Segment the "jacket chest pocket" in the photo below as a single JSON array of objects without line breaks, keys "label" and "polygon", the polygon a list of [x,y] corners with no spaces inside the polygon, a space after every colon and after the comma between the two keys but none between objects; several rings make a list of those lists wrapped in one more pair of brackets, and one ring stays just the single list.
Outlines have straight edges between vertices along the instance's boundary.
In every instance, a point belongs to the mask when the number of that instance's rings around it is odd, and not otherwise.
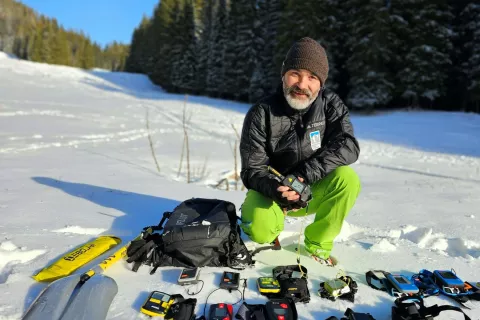
[{"label": "jacket chest pocket", "polygon": [[309,126],[305,134],[303,143],[302,144],[302,148],[305,152],[305,156],[308,157],[310,156],[323,146],[322,142],[324,137],[325,131],[325,120],[314,123]]}]

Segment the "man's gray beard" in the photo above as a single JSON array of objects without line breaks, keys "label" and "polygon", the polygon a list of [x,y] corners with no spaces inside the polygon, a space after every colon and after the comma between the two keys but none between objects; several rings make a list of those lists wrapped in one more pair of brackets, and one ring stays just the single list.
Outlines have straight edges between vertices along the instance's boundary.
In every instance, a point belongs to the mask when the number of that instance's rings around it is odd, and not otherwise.
[{"label": "man's gray beard", "polygon": [[291,94],[292,90],[291,92],[290,88],[283,87],[284,95],[289,105],[294,109],[299,110],[303,110],[309,107],[317,97],[318,96],[318,92],[313,96],[311,96],[306,99],[300,99],[294,98]]}]

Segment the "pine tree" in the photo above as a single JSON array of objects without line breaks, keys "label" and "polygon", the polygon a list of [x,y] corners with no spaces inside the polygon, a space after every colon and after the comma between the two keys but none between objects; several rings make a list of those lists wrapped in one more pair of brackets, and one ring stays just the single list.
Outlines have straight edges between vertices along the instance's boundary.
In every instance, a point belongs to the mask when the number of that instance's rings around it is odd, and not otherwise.
[{"label": "pine tree", "polygon": [[309,37],[313,39],[317,39],[317,31],[318,15],[323,13],[312,12],[313,9],[317,0],[307,0],[303,1],[293,0],[283,0],[285,9],[283,13],[280,21],[278,39],[275,60],[278,70],[281,70],[282,63],[288,51],[294,42],[304,37]]},{"label": "pine tree", "polygon": [[68,65],[69,61],[69,49],[67,40],[66,35],[62,28],[59,28],[58,24],[55,19],[53,22],[53,38],[51,43],[52,51],[52,63],[62,65]]},{"label": "pine tree", "polygon": [[225,62],[228,67],[226,70],[226,90],[228,95],[244,101],[248,99],[250,87],[250,82],[255,66],[255,53],[254,34],[253,32],[256,13],[255,4],[255,0],[236,0],[231,3],[228,25],[229,39],[226,51]]},{"label": "pine tree", "polygon": [[225,94],[227,90],[225,85],[226,79],[226,70],[227,66],[226,59],[226,52],[228,36],[228,31],[227,26],[228,20],[228,10],[226,0],[215,0],[218,1],[216,12],[212,28],[212,36],[213,40],[212,45],[212,55],[208,62],[207,73],[207,91],[209,95],[216,96],[221,96]]},{"label": "pine tree", "polygon": [[126,70],[130,72],[141,73],[146,73],[144,61],[145,59],[145,40],[147,28],[149,27],[150,21],[147,16],[143,16],[142,20],[140,24],[134,31],[132,37],[130,49],[129,54],[127,58],[126,65]]},{"label": "pine tree", "polygon": [[409,26],[409,32],[406,39],[407,51],[401,64],[403,66],[398,74],[396,82],[403,92],[402,96],[412,105],[424,105],[430,107],[435,99],[446,95],[446,89],[447,71],[451,64],[450,55],[452,47],[450,23],[452,18],[445,0],[398,0],[402,5],[402,13],[398,14],[406,20]]},{"label": "pine tree", "polygon": [[348,14],[349,5],[347,1],[316,0],[312,9],[316,17],[315,28],[315,38],[325,49],[328,57],[329,71],[326,86],[332,89],[341,96],[346,96],[348,79],[345,75],[348,71],[345,71],[346,63],[347,59],[351,57],[351,48],[345,44],[353,42],[350,39],[352,36],[347,28],[351,18]]},{"label": "pine tree", "polygon": [[198,36],[199,40],[198,45],[198,54],[197,77],[197,86],[200,92],[205,93],[207,92],[208,84],[207,80],[208,76],[208,70],[212,67],[214,40],[214,32],[213,28],[215,9],[216,0],[205,0],[201,12],[200,10],[201,19],[198,25]]},{"label": "pine tree", "polygon": [[182,10],[180,5],[177,1],[173,7],[171,11],[171,23],[168,31],[171,37],[171,50],[168,56],[168,60],[171,67],[169,75],[169,82],[175,92],[178,92],[182,81],[181,66],[181,58],[183,53],[186,49],[185,38],[184,40],[185,35],[182,31],[182,27],[184,20],[184,10]]},{"label": "pine tree", "polygon": [[182,22],[181,18],[183,3],[176,0],[162,0],[155,11],[151,24],[147,30],[146,35],[147,40],[141,47],[150,47],[146,55],[151,61],[152,65],[149,75],[153,82],[158,84],[167,89],[171,88],[172,81],[171,77],[174,63],[178,57],[179,51],[175,51],[174,47],[178,38],[178,31]]},{"label": "pine tree", "polygon": [[54,31],[53,24],[50,20],[46,19],[45,18],[45,23],[42,32],[43,41],[42,44],[43,44],[42,49],[42,61],[50,64],[54,63],[52,49],[54,41]]},{"label": "pine tree", "polygon": [[52,56],[51,49],[53,41],[53,29],[52,25],[46,18],[42,16],[39,23],[37,28],[37,32],[35,36],[34,45],[32,56],[32,60],[37,62],[52,63]]},{"label": "pine tree", "polygon": [[350,38],[346,45],[350,48],[352,53],[348,60],[346,66],[350,76],[350,90],[346,101],[354,107],[372,109],[376,106],[385,106],[392,98],[392,93],[394,86],[392,82],[393,75],[390,74],[387,67],[393,54],[388,45],[390,39],[394,38],[389,29],[389,13],[384,4],[384,0],[351,0],[347,2],[350,9],[349,14],[352,18],[349,24]]},{"label": "pine tree", "polygon": [[278,38],[278,30],[280,22],[282,10],[282,1],[278,0],[259,0],[258,3],[257,25],[255,37],[256,59],[255,68],[251,78],[249,94],[249,100],[253,102],[265,96],[273,93],[281,81],[280,76],[280,71],[275,62],[275,50],[277,46]]},{"label": "pine tree", "polygon": [[82,55],[80,57],[80,67],[86,69],[90,69],[94,67],[95,65],[94,52],[94,48],[90,40],[85,38],[82,42],[82,47],[81,51]]},{"label": "pine tree", "polygon": [[31,57],[32,61],[39,62],[43,62],[42,51],[43,45],[44,47],[43,40],[43,35],[42,37],[43,31],[43,29],[40,25],[36,30],[34,37],[34,38]]},{"label": "pine tree", "polygon": [[474,109],[476,112],[480,112],[480,4],[472,2],[466,6],[460,15],[464,23],[460,29],[460,33],[466,41],[464,45],[467,55],[462,65],[464,74],[466,75],[467,81],[467,89],[469,101],[475,106]]},{"label": "pine tree", "polygon": [[470,0],[449,0],[448,5],[450,6],[453,17],[452,26],[453,31],[451,36],[453,48],[450,53],[450,57],[452,62],[451,66],[448,71],[447,86],[447,93],[445,98],[441,99],[442,105],[445,109],[452,109],[452,108],[464,110],[468,103],[468,92],[467,94],[468,80],[465,71],[465,64],[468,60],[470,55],[464,44],[470,41],[467,35],[463,32],[464,26],[470,23],[470,17],[464,16],[461,14],[470,2]]},{"label": "pine tree", "polygon": [[175,57],[178,62],[177,68],[175,71],[176,76],[173,85],[176,87],[181,88],[182,92],[194,92],[197,90],[196,83],[196,45],[194,8],[192,0],[186,0],[184,4],[182,20],[180,31],[179,38],[182,43],[182,50],[179,56]]}]

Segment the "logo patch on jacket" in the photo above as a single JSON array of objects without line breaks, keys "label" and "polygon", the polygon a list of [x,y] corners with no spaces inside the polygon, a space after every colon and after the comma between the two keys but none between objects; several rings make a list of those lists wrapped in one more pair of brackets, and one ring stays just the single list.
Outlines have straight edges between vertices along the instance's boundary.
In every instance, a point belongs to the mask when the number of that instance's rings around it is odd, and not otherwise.
[{"label": "logo patch on jacket", "polygon": [[310,142],[311,144],[312,150],[316,150],[320,148],[321,146],[321,142],[320,131],[316,130],[318,131],[314,131],[309,134],[310,138]]},{"label": "logo patch on jacket", "polygon": [[320,121],[318,122],[314,122],[307,125],[307,129],[312,129],[316,127],[322,126],[324,123],[324,121]]}]

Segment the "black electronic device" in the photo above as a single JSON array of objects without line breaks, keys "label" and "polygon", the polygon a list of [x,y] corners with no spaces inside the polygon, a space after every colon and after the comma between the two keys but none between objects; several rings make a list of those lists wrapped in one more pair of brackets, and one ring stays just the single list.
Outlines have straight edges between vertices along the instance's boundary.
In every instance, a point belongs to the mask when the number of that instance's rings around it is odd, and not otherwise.
[{"label": "black electronic device", "polygon": [[266,314],[266,318],[269,320],[295,320],[297,317],[296,311],[294,303],[292,303],[286,299],[272,299],[267,302],[265,306]]},{"label": "black electronic device", "polygon": [[347,320],[375,320],[371,314],[367,313],[362,313],[354,312],[352,309],[348,308],[347,309],[345,313],[346,319]]},{"label": "black electronic device", "polygon": [[231,272],[225,271],[222,276],[222,278],[220,284],[220,288],[229,290],[233,290],[238,289],[239,286],[240,274],[235,272]]},{"label": "black electronic device", "polygon": [[178,284],[182,285],[186,285],[195,284],[199,282],[198,278],[199,276],[200,269],[198,268],[193,268],[189,269],[183,269],[178,279]]},{"label": "black electronic device", "polygon": [[210,306],[209,315],[208,320],[232,320],[233,318],[233,306],[229,304],[221,303],[217,304],[214,304]]},{"label": "black electronic device", "polygon": [[165,316],[165,315],[169,308],[174,302],[174,298],[170,295],[163,292],[154,291],[150,293],[150,294],[143,304],[140,309],[141,312],[150,316]]},{"label": "black electronic device", "polygon": [[305,204],[312,199],[312,195],[310,186],[305,183],[301,182],[298,178],[293,175],[284,176],[272,167],[268,167],[269,171],[275,175],[277,179],[282,185],[287,186],[299,194],[300,197],[299,202]]}]

